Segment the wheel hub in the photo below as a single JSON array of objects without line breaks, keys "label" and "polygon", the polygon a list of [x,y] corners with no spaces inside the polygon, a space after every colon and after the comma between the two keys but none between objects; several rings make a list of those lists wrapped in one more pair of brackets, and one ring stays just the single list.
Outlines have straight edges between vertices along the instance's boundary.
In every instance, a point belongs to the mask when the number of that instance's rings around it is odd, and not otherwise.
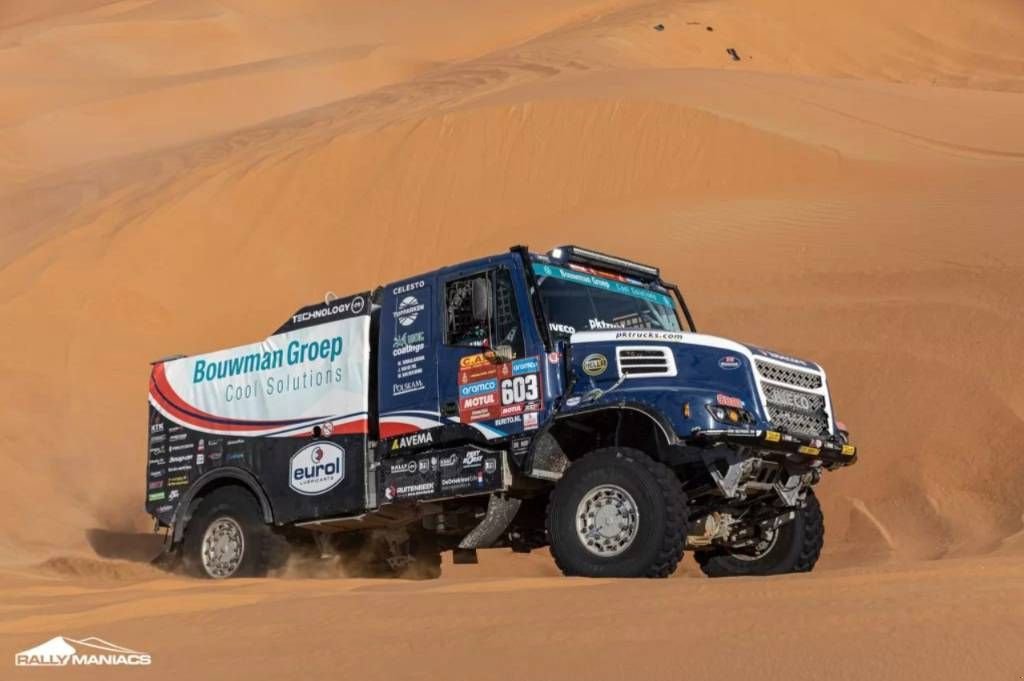
[{"label": "wheel hub", "polygon": [[240,565],[244,554],[244,534],[239,524],[233,518],[225,516],[214,520],[207,528],[202,540],[202,561],[205,571],[213,578],[221,579],[229,577],[235,573]]},{"label": "wheel hub", "polygon": [[752,561],[759,560],[771,551],[775,546],[778,540],[779,532],[777,528],[764,533],[751,548],[751,552],[746,553],[742,552],[737,552],[732,554],[735,558],[745,561]]},{"label": "wheel hub", "polygon": [[578,537],[585,548],[593,554],[604,557],[616,556],[630,547],[635,539],[639,528],[639,515],[636,502],[627,491],[617,485],[600,485],[587,492],[578,504],[576,516],[576,526]]}]

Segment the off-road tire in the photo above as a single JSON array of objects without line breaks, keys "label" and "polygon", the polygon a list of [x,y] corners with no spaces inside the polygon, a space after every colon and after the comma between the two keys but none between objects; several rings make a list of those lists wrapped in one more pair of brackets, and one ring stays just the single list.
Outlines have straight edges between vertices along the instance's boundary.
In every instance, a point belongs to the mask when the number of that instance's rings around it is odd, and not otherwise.
[{"label": "off-road tire", "polygon": [[[687,498],[678,479],[671,469],[638,450],[621,447],[596,449],[571,465],[552,491],[547,508],[546,524],[552,555],[560,570],[568,576],[639,578],[666,578],[674,572],[682,556],[687,534]],[[632,543],[617,556],[598,556],[587,549],[577,530],[576,510],[584,496],[600,485],[615,485],[628,492],[637,505],[638,528]]]},{"label": "off-road tire", "polygon": [[[247,491],[238,487],[222,487],[203,497],[188,523],[183,538],[181,555],[183,568],[187,574],[201,578],[264,577],[270,569],[284,563],[286,559],[286,543],[274,534],[263,520],[257,500]],[[241,561],[233,573],[225,577],[219,577],[209,573],[204,566],[202,558],[202,546],[204,534],[211,524],[224,517],[232,519],[240,527],[244,541]]]},{"label": "off-road tire", "polygon": [[773,548],[760,558],[743,560],[722,549],[709,549],[695,552],[694,556],[702,571],[709,577],[748,576],[773,575],[811,571],[819,558],[824,542],[824,522],[820,505],[812,489],[808,489],[803,506],[798,509],[795,519],[778,529],[779,537]]}]

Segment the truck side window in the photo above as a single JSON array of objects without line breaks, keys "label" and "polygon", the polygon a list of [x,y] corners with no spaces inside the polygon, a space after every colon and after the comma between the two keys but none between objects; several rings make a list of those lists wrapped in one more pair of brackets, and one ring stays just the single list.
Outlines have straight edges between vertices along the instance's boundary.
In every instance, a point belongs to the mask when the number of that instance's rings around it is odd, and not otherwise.
[{"label": "truck side window", "polygon": [[495,327],[494,344],[511,346],[514,357],[523,357],[525,351],[519,312],[515,297],[515,292],[509,270],[500,269],[494,272],[494,294],[495,298],[493,307]]},{"label": "truck side window", "polygon": [[445,300],[447,343],[451,345],[482,347],[487,345],[489,338],[489,324],[487,319],[478,319],[473,310],[474,286],[479,286],[482,281],[489,282],[488,272],[475,275],[447,282],[445,288]]},{"label": "truck side window", "polygon": [[[510,273],[503,268],[446,282],[445,300],[447,339],[449,345],[480,347],[511,346],[515,357],[523,357],[524,347],[519,312]],[[479,311],[474,315],[474,288],[484,284],[490,292],[490,301],[486,316],[482,319]]]}]

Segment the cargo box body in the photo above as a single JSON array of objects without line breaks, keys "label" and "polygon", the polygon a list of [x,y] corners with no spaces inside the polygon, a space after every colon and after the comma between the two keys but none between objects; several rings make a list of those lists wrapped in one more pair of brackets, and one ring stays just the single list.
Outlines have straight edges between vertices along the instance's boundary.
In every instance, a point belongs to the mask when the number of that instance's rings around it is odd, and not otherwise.
[{"label": "cargo box body", "polygon": [[370,384],[370,294],[366,293],[300,309],[274,334],[260,342],[205,354],[154,363],[149,389],[149,438],[147,511],[169,525],[179,505],[201,478],[228,471],[254,479],[271,505],[276,523],[356,511],[365,507],[367,496],[366,466]]}]

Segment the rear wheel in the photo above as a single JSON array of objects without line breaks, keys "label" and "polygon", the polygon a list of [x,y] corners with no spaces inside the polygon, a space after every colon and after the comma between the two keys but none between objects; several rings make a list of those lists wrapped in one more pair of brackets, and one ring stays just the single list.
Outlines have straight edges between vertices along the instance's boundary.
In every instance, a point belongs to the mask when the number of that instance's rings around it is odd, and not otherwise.
[{"label": "rear wheel", "polygon": [[721,547],[699,551],[694,554],[702,571],[710,577],[720,577],[750,575],[771,575],[811,571],[818,560],[824,541],[824,530],[823,515],[818,501],[812,489],[808,489],[802,506],[797,510],[796,517],[788,523],[762,536],[756,545],[746,550],[730,551]]},{"label": "rear wheel", "polygon": [[237,487],[225,487],[216,490],[201,500],[186,528],[182,549],[182,561],[186,572],[194,576],[217,579],[240,577],[263,577],[274,564],[273,555],[281,543],[263,521],[257,501],[246,491]]},{"label": "rear wheel", "polygon": [[571,465],[551,494],[547,514],[547,528],[553,557],[564,574],[574,576],[603,577],[666,577],[674,572],[682,555],[686,534],[686,497],[676,476],[669,468],[635,449],[621,448],[607,448],[594,451]]}]

